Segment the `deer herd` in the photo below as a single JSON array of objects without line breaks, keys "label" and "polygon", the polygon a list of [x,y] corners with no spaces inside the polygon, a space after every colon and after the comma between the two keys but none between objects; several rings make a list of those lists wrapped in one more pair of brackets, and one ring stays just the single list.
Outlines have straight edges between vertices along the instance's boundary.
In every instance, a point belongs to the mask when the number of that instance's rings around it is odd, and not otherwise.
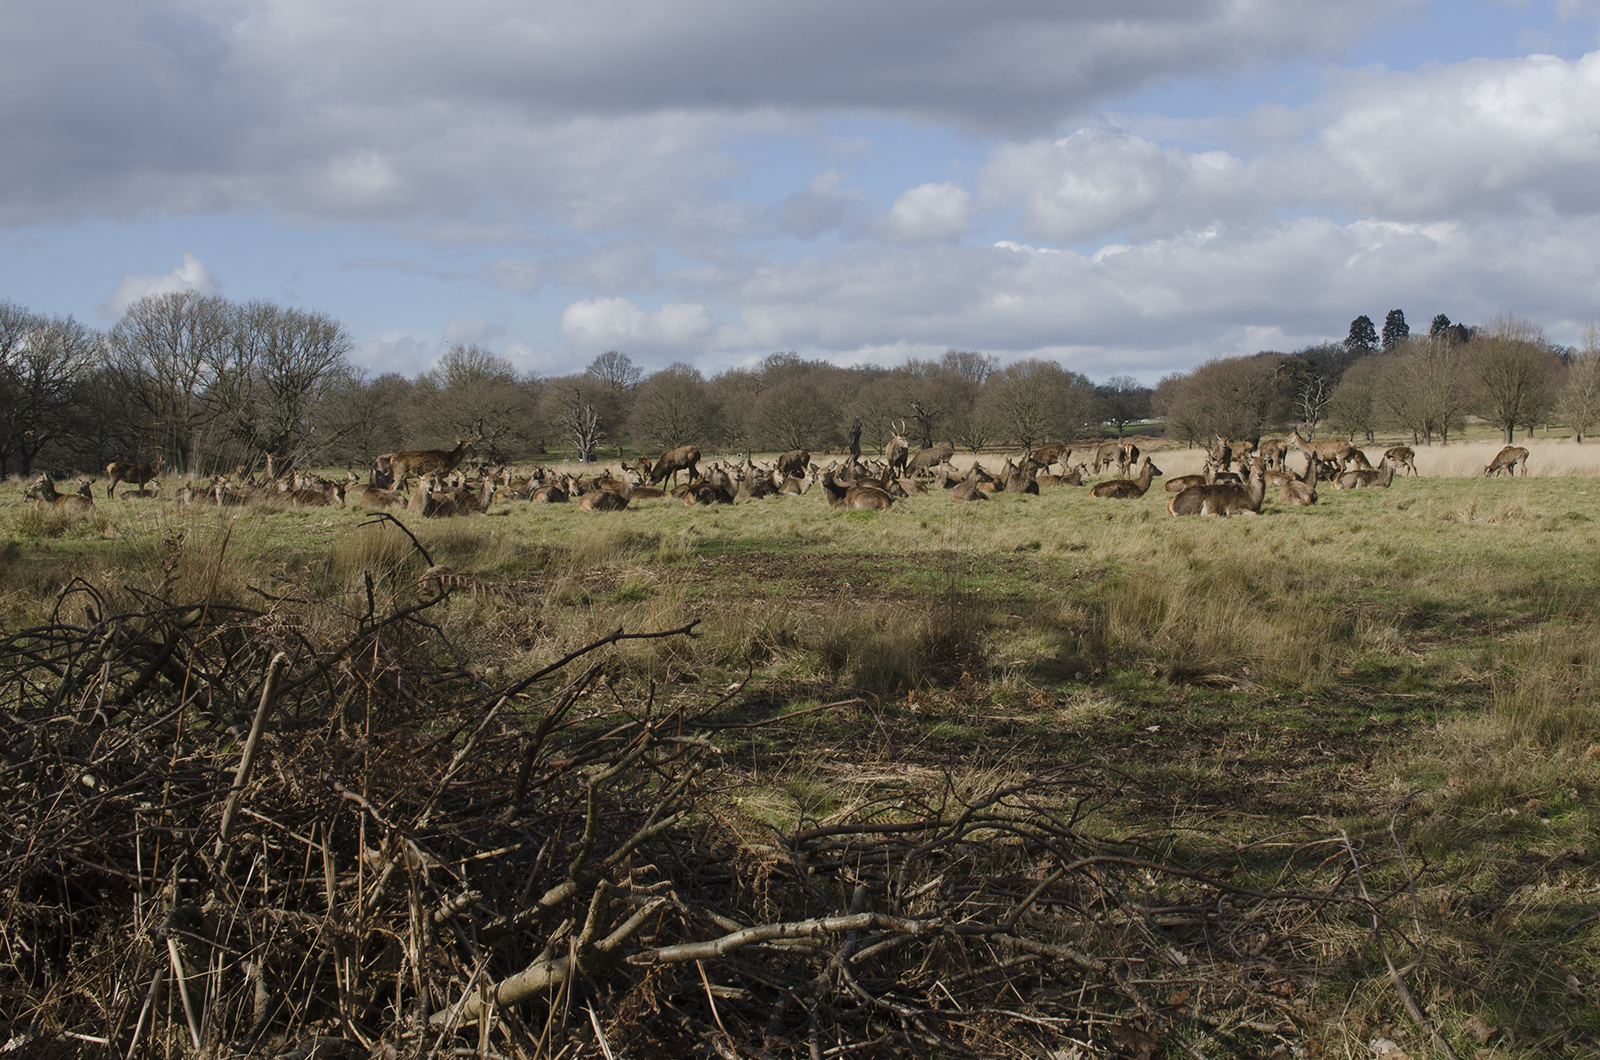
[{"label": "deer herd", "polygon": [[[698,446],[685,445],[612,471],[582,476],[545,467],[522,472],[503,466],[467,465],[467,453],[482,439],[481,428],[457,439],[453,449],[399,451],[377,457],[369,464],[365,483],[353,469],[341,480],[329,480],[278,466],[267,456],[263,475],[243,466],[202,486],[191,484],[176,490],[178,504],[299,508],[353,505],[376,509],[402,509],[415,516],[438,517],[487,513],[493,502],[574,503],[582,511],[616,511],[642,500],[668,499],[692,506],[802,495],[816,487],[830,507],[841,510],[886,510],[910,495],[944,492],[955,502],[982,502],[995,493],[1037,494],[1043,489],[1086,486],[1089,474],[1115,473],[1088,489],[1094,499],[1127,500],[1142,498],[1162,471],[1132,442],[1113,441],[1032,447],[991,473],[975,461],[965,472],[953,465],[954,449],[946,444],[911,451],[901,423],[884,449],[884,460],[863,460],[855,455],[820,466],[806,449],[791,450],[767,462],[750,459],[704,463]],[[1361,449],[1345,440],[1307,440],[1296,429],[1285,439],[1234,441],[1219,437],[1205,453],[1204,473],[1172,477],[1164,485],[1169,515],[1258,515],[1270,490],[1284,507],[1317,504],[1319,486],[1334,490],[1388,488],[1397,474],[1417,475],[1414,449],[1401,445],[1386,450],[1375,468]],[[163,462],[149,464],[114,461],[106,467],[107,499],[124,483],[123,497],[157,497]],[[88,481],[71,494],[61,494],[48,474],[26,488],[40,509],[86,513],[95,505]],[[1483,470],[1483,476],[1527,474],[1528,450],[1507,445]],[[1297,451],[1304,461],[1301,471],[1290,470],[1288,457]]]}]

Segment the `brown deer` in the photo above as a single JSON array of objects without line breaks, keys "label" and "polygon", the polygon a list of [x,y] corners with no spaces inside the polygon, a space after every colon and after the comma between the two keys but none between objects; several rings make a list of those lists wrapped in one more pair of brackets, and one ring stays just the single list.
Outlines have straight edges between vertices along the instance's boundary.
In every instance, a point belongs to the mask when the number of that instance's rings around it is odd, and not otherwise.
[{"label": "brown deer", "polygon": [[1342,470],[1350,459],[1355,447],[1349,441],[1338,439],[1323,440],[1312,442],[1303,438],[1296,427],[1291,433],[1290,443],[1303,453],[1313,453],[1323,460],[1329,462],[1336,462]]},{"label": "brown deer", "polygon": [[132,483],[136,489],[141,489],[148,483],[158,478],[164,466],[164,455],[151,465],[117,461],[110,462],[106,468],[106,474],[110,481],[107,487],[107,498],[114,497],[114,489],[121,482]]},{"label": "brown deer", "polygon": [[1503,471],[1512,477],[1516,477],[1518,467],[1521,473],[1524,477],[1528,474],[1526,463],[1530,452],[1525,448],[1506,445],[1484,469],[1482,477],[1493,477]]},{"label": "brown deer", "polygon": [[981,479],[979,467],[975,464],[969,471],[966,477],[950,488],[949,495],[952,500],[957,502],[978,501],[984,501],[988,499],[988,494],[980,487],[984,484]]},{"label": "brown deer", "polygon": [[895,499],[877,484],[859,483],[847,486],[836,482],[831,472],[825,474],[819,479],[829,506],[837,510],[887,510],[892,507]]},{"label": "brown deer", "polygon": [[885,454],[890,471],[904,475],[909,455],[909,441],[905,435],[906,425],[903,419],[894,428],[894,432],[885,447]]},{"label": "brown deer", "polygon": [[1118,473],[1120,478],[1128,478],[1129,469],[1139,460],[1140,451],[1137,445],[1130,442],[1120,446],[1117,458]]},{"label": "brown deer", "polygon": [[1415,453],[1412,447],[1402,445],[1390,448],[1384,452],[1384,459],[1395,465],[1407,473],[1420,478],[1420,474],[1415,465]]},{"label": "brown deer", "polygon": [[1282,483],[1280,494],[1280,503],[1292,506],[1307,506],[1317,503],[1318,462],[1312,457],[1307,457],[1307,466],[1301,478]]},{"label": "brown deer", "polygon": [[1153,475],[1161,475],[1161,470],[1151,463],[1149,455],[1141,457],[1138,476],[1131,479],[1125,478],[1099,483],[1091,489],[1091,496],[1102,499],[1134,499],[1144,496],[1150,486]]},{"label": "brown deer", "polygon": [[36,507],[40,511],[50,510],[66,512],[87,512],[93,509],[92,491],[88,482],[82,483],[78,491],[72,494],[60,494],[56,492],[54,483],[47,473],[25,489],[25,496],[37,498]]},{"label": "brown deer", "polygon": [[687,470],[691,483],[699,477],[697,466],[702,454],[698,447],[691,445],[684,445],[664,452],[656,463],[649,476],[649,485],[656,486],[671,476],[674,488],[677,484],[677,473],[682,470]]},{"label": "brown deer", "polygon": [[1212,484],[1192,486],[1174,496],[1167,505],[1168,514],[1173,516],[1196,515],[1224,516],[1250,514],[1258,514],[1265,495],[1266,482],[1262,457],[1258,454],[1252,465],[1253,472],[1249,485],[1227,484]]},{"label": "brown deer", "polygon": [[777,469],[786,477],[790,475],[803,475],[809,466],[811,455],[809,451],[804,449],[796,449],[783,454],[777,458]]},{"label": "brown deer", "polygon": [[1395,472],[1395,466],[1383,459],[1378,469],[1358,469],[1345,472],[1337,476],[1332,483],[1334,489],[1343,490],[1365,488],[1389,488]]},{"label": "brown deer", "polygon": [[1266,467],[1278,470],[1284,470],[1288,447],[1282,439],[1269,439],[1261,442],[1257,451],[1262,455]]},{"label": "brown deer", "polygon": [[954,448],[946,443],[921,449],[910,457],[906,465],[906,473],[911,475],[932,474],[933,469],[949,460],[954,454]]},{"label": "brown deer", "polygon": [[1037,462],[1046,473],[1051,465],[1059,462],[1066,471],[1072,450],[1070,445],[1056,443],[1042,446],[1031,452],[1031,459]]},{"label": "brown deer", "polygon": [[1116,463],[1121,455],[1122,447],[1120,442],[1112,440],[1104,442],[1096,448],[1092,468],[1094,474],[1099,474],[1104,469]]},{"label": "brown deer", "polygon": [[[416,476],[419,480],[425,476],[446,473],[454,470],[462,461],[468,448],[481,440],[481,431],[475,429],[469,438],[457,437],[455,447],[451,450],[400,451],[389,455],[388,468],[391,478],[391,488],[402,489],[409,476]],[[381,477],[381,456],[375,463],[379,465],[376,469],[375,481]]]}]

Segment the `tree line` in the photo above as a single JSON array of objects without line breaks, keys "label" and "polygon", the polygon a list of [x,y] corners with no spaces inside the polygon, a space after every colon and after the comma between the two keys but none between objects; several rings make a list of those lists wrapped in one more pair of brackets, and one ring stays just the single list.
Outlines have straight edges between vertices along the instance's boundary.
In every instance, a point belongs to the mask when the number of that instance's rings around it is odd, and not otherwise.
[{"label": "tree line", "polygon": [[1098,385],[1052,361],[1031,359],[1002,366],[994,355],[958,350],[891,368],[836,365],[783,351],[709,377],[680,362],[648,374],[620,350],[599,355],[580,373],[555,377],[521,373],[505,357],[472,343],[452,346],[430,369],[413,376],[367,372],[350,364],[351,338],[341,323],[319,312],[185,292],[146,297],[133,304],[109,331],[98,333],[69,318],[47,318],[8,302],[0,308],[0,475],[34,473],[35,467],[93,469],[118,459],[149,463],[159,458],[180,472],[207,474],[260,465],[270,453],[280,465],[363,466],[380,452],[441,446],[478,432],[478,452],[509,461],[536,459],[551,453],[583,457],[659,451],[690,443],[734,452],[843,449],[857,420],[864,452],[882,447],[899,428],[918,446],[946,440],[974,452],[991,444],[1033,444],[1122,429],[1148,415],[1152,391],[1126,375]]},{"label": "tree line", "polygon": [[141,298],[105,333],[0,301],[0,476],[50,469],[96,469],[113,460],[152,461],[199,475],[259,466],[269,454],[281,465],[362,467],[380,452],[444,446],[478,431],[481,454],[510,461],[652,453],[689,443],[731,452],[844,449],[857,421],[863,451],[876,451],[901,429],[914,447],[946,442],[966,451],[1121,435],[1128,426],[1156,415],[1180,441],[1252,437],[1292,422],[1353,437],[1378,430],[1409,431],[1422,443],[1447,442],[1471,414],[1489,420],[1507,434],[1560,418],[1582,438],[1600,411],[1600,338],[1591,326],[1580,349],[1552,346],[1534,323],[1509,315],[1471,329],[1437,316],[1427,336],[1411,336],[1399,309],[1390,313],[1380,334],[1369,317],[1358,317],[1344,342],[1216,360],[1147,388],[1124,374],[1099,384],[1050,360],[1027,359],[1004,365],[994,355],[956,349],[893,367],[840,366],[785,351],[707,377],[690,364],[676,363],[648,374],[621,350],[600,354],[580,373],[553,377],[518,372],[508,359],[475,344],[457,344],[415,377],[365,371],[349,363],[352,341],[342,324],[321,312],[184,292]]},{"label": "tree line", "polygon": [[1192,443],[1209,443],[1216,435],[1243,440],[1293,423],[1315,432],[1371,441],[1378,431],[1411,435],[1415,444],[1445,444],[1473,418],[1495,427],[1509,445],[1518,431],[1560,424],[1570,428],[1580,444],[1600,417],[1600,330],[1592,323],[1585,331],[1581,348],[1549,343],[1541,327],[1526,318],[1507,314],[1470,327],[1436,314],[1426,335],[1412,335],[1401,310],[1388,313],[1381,335],[1369,316],[1356,317],[1344,342],[1317,345],[1291,353],[1267,351],[1252,356],[1215,359],[1190,372],[1167,376],[1156,388],[1153,413],[1166,421],[1169,436]]}]

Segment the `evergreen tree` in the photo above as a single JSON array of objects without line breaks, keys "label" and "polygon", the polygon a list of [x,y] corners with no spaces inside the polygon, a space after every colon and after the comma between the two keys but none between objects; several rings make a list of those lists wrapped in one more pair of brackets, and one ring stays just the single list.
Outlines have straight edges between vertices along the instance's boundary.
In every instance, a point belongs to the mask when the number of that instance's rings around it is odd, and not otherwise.
[{"label": "evergreen tree", "polygon": [[1371,353],[1379,348],[1379,339],[1374,323],[1368,316],[1362,315],[1351,322],[1349,334],[1344,343],[1347,350],[1353,354]]},{"label": "evergreen tree", "polygon": [[1409,336],[1409,327],[1405,320],[1403,310],[1395,309],[1388,313],[1382,333],[1382,346],[1385,351],[1391,350]]},{"label": "evergreen tree", "polygon": [[1430,328],[1430,336],[1436,336],[1452,326],[1452,322],[1447,315],[1440,313],[1435,316],[1432,320]]}]

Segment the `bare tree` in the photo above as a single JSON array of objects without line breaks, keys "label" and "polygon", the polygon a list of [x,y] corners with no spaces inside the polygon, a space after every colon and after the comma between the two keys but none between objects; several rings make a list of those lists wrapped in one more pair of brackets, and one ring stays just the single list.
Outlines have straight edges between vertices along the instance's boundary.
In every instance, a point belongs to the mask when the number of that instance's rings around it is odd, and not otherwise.
[{"label": "bare tree", "polygon": [[1150,416],[1152,390],[1141,385],[1133,376],[1125,374],[1114,376],[1095,388],[1099,419],[1115,427],[1118,437],[1122,438],[1126,425]]},{"label": "bare tree", "polygon": [[561,414],[562,426],[575,445],[579,462],[590,462],[599,443],[605,436],[600,414],[592,404],[585,402],[582,392],[578,387],[573,387],[570,398],[565,401]]},{"label": "bare tree", "polygon": [[452,439],[480,431],[480,451],[491,458],[527,448],[538,433],[538,409],[508,358],[475,344],[457,344],[448,349],[431,370],[418,378],[415,400],[414,437],[426,444],[446,444]]},{"label": "bare tree", "polygon": [[709,433],[709,426],[714,417],[709,401],[705,380],[697,369],[680,361],[650,375],[640,386],[634,397],[630,431],[635,447],[644,452],[667,450],[691,443],[703,444]]},{"label": "bare tree", "polygon": [[618,351],[608,351],[595,358],[586,368],[584,374],[591,379],[617,391],[625,393],[634,389],[642,380],[644,370],[634,364],[629,356]]},{"label": "bare tree", "polygon": [[1465,348],[1465,364],[1473,385],[1472,405],[1481,417],[1501,430],[1505,444],[1512,444],[1516,426],[1541,422],[1554,407],[1560,359],[1551,352],[1538,325],[1522,317],[1506,315],[1485,322]]},{"label": "bare tree", "polygon": [[1363,435],[1368,442],[1373,439],[1376,422],[1376,388],[1383,369],[1382,361],[1377,358],[1364,358],[1346,371],[1324,409],[1326,420],[1338,434],[1354,440],[1357,434]]},{"label": "bare tree", "polygon": [[74,428],[74,409],[80,398],[85,376],[98,349],[98,336],[72,318],[46,318],[34,315],[11,303],[0,303],[0,479],[8,473],[11,455],[18,457],[22,475],[31,474],[38,453],[69,434]]},{"label": "bare tree", "polygon": [[1209,361],[1187,375],[1163,379],[1157,391],[1157,401],[1165,406],[1169,424],[1184,439],[1209,444],[1218,434],[1234,440],[1257,438],[1268,426],[1285,422],[1290,416],[1295,361],[1286,354],[1266,351],[1250,357],[1225,358]]},{"label": "bare tree", "polygon": [[1565,382],[1561,392],[1560,409],[1566,421],[1574,429],[1576,442],[1581,444],[1590,427],[1600,418],[1600,322],[1592,322],[1585,327],[1582,347],[1572,355]]},{"label": "bare tree", "polygon": [[1463,345],[1456,340],[1452,329],[1446,329],[1425,338],[1415,337],[1398,344],[1396,353],[1388,356],[1377,394],[1381,412],[1395,425],[1412,432],[1414,440],[1431,446],[1436,435],[1446,445],[1450,431],[1462,424],[1469,405],[1470,390],[1463,376]]},{"label": "bare tree", "polygon": [[804,448],[815,451],[842,447],[844,416],[816,383],[804,376],[788,379],[763,392],[756,400],[754,411],[757,443],[768,450],[784,451]]},{"label": "bare tree", "polygon": [[189,470],[198,458],[197,445],[216,408],[204,397],[217,373],[217,367],[230,361],[231,312],[227,300],[190,291],[148,296],[131,304],[109,335],[107,363],[130,406],[152,433],[145,440],[151,452],[143,456],[169,456],[180,470]]},{"label": "bare tree", "polygon": [[1065,371],[1054,361],[1029,359],[1014,363],[990,376],[980,395],[979,406],[996,432],[1027,449],[1049,438],[1066,438],[1078,435],[1094,413],[1094,392],[1092,384],[1082,375]]},{"label": "bare tree", "polygon": [[942,357],[939,363],[940,372],[971,384],[974,388],[982,386],[990,376],[999,370],[999,359],[993,355],[988,355],[973,351],[959,351],[951,348]]}]

